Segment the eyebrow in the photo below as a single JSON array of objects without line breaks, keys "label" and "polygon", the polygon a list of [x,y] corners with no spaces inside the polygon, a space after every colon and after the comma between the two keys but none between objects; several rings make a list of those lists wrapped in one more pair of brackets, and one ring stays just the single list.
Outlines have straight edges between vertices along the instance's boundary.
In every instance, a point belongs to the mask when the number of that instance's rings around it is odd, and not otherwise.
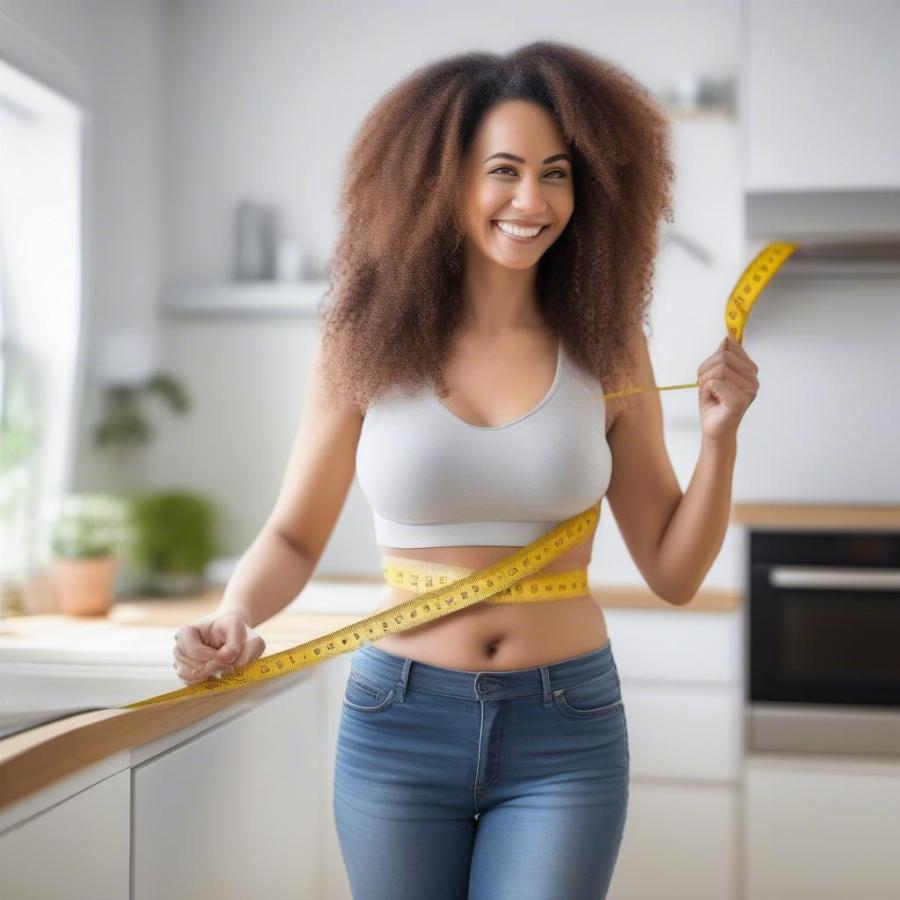
[{"label": "eyebrow", "polygon": [[[483,164],[494,158],[498,157],[508,159],[516,162],[523,163],[527,162],[523,158],[507,152],[498,152],[490,156],[483,161]],[[566,159],[571,165],[572,161],[568,153],[561,153],[549,157],[543,161],[542,165],[544,165],[562,159]]]}]

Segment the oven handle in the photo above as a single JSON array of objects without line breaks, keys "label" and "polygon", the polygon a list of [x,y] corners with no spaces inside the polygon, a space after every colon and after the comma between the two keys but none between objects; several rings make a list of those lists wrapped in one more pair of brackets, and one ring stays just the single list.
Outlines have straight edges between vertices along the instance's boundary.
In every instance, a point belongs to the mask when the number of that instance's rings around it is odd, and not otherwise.
[{"label": "oven handle", "polygon": [[900,588],[900,569],[833,567],[772,566],[769,571],[770,584],[781,587],[866,590],[896,589]]}]

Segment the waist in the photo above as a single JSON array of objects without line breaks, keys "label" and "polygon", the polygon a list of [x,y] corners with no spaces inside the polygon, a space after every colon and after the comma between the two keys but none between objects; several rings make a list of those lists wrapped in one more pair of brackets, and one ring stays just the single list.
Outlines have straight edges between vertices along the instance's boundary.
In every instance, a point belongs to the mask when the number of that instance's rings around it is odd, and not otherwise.
[{"label": "waist", "polygon": [[[570,565],[562,570],[551,571],[543,570],[533,575],[526,575],[508,587],[486,598],[482,603],[486,605],[533,602],[545,602],[581,597],[589,593],[587,565]],[[448,585],[474,572],[474,568],[422,560],[390,554],[382,556],[383,579],[390,586],[417,594],[421,594]]]},{"label": "waist", "polygon": [[610,639],[603,646],[579,655],[540,666],[502,670],[466,670],[437,666],[388,652],[373,644],[365,645],[353,654],[353,671],[361,678],[374,686],[394,686],[406,674],[407,688],[427,691],[464,699],[508,699],[541,694],[545,686],[541,670],[545,669],[551,686],[556,690],[581,684],[589,678],[602,676],[617,670]]}]

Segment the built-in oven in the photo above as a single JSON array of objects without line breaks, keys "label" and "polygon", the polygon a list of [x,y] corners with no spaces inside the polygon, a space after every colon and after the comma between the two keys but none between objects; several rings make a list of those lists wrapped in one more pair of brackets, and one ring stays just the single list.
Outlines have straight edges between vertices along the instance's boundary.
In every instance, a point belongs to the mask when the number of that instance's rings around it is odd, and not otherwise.
[{"label": "built-in oven", "polygon": [[748,653],[747,743],[750,750],[865,754],[900,756],[900,533],[851,531],[750,531],[748,543],[749,560]]}]

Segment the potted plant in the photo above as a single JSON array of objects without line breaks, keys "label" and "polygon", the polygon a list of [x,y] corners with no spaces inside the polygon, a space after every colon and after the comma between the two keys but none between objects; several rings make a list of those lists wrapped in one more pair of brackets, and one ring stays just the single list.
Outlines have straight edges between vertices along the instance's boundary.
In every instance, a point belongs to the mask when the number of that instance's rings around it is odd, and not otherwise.
[{"label": "potted plant", "polygon": [[127,500],[107,492],[77,493],[65,496],[50,529],[50,539],[52,558],[51,579],[55,589],[58,610],[63,614],[76,615],[102,615],[108,610],[113,598],[113,585],[117,561],[117,552],[122,546],[127,533]]},{"label": "potted plant", "polygon": [[205,586],[204,571],[208,563],[217,555],[218,549],[213,533],[215,510],[211,502],[205,497],[185,491],[169,491],[141,495],[134,498],[131,507],[132,539],[129,546],[129,553],[134,563],[147,574],[147,590],[153,594],[165,596],[177,596],[199,591]]}]

